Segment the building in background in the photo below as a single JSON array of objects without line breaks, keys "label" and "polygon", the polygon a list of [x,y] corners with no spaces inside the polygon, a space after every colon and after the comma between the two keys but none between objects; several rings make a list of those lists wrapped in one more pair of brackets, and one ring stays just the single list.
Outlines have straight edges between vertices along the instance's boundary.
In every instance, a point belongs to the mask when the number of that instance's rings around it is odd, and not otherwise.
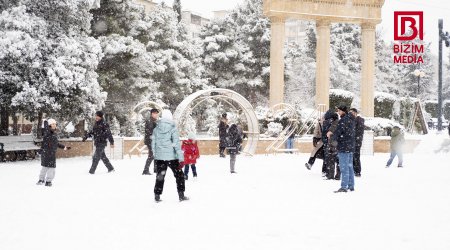
[{"label": "building in background", "polygon": [[306,22],[301,20],[287,20],[285,25],[286,41],[287,44],[291,44],[291,43],[295,42],[299,44],[303,43],[306,36]]},{"label": "building in background", "polygon": [[[202,26],[210,22],[210,20],[206,18],[201,16],[200,14],[187,10],[183,11],[182,12],[182,20],[187,26],[189,34],[192,37],[198,37],[200,33],[201,29]],[[156,8],[156,7],[159,3],[152,0],[134,0],[136,4],[140,5],[144,7],[146,13],[149,13]],[[166,7],[172,9],[172,6],[166,5]]]},{"label": "building in background", "polygon": [[182,11],[182,21],[187,25],[188,29],[189,35],[194,38],[199,36],[201,31],[202,26],[210,22],[210,20],[201,16],[200,14],[195,13],[191,11]]}]

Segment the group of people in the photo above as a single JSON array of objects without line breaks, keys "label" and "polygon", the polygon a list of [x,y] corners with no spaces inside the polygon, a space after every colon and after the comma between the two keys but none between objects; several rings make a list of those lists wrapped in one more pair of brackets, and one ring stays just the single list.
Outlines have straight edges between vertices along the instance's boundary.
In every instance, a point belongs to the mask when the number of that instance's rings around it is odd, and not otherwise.
[{"label": "group of people", "polygon": [[[328,110],[322,118],[317,122],[314,133],[313,142],[314,149],[305,167],[310,170],[317,158],[323,159],[322,172],[325,179],[332,179],[341,180],[341,186],[336,192],[354,191],[355,185],[354,176],[361,177],[361,167],[360,154],[364,133],[364,120],[355,108],[348,109],[346,105],[340,105],[336,110]],[[172,171],[175,177],[180,202],[189,199],[184,195],[185,189],[185,181],[188,180],[189,169],[192,169],[193,176],[197,177],[196,161],[200,158],[200,152],[194,134],[190,133],[187,140],[180,142],[178,131],[173,120],[172,113],[168,110],[162,110],[161,119],[158,109],[151,109],[150,118],[145,121],[145,128],[144,143],[148,148],[148,154],[142,175],[151,175],[150,166],[154,160],[154,167],[153,172],[157,174],[154,190],[155,201],[159,202],[163,191],[165,175],[169,167]],[[37,184],[51,186],[55,175],[56,161],[56,152],[58,148],[66,150],[71,149],[59,143],[56,131],[57,124],[53,118],[44,121],[41,163],[42,167]],[[109,140],[110,147],[114,149],[114,140],[108,124],[104,119],[102,110],[95,113],[95,123],[91,131],[87,132],[83,138],[85,142],[89,137],[93,137],[95,148],[89,174],[95,174],[99,161],[102,160],[109,173],[115,170],[104,152]],[[235,174],[236,155],[240,153],[243,137],[243,133],[237,124],[228,125],[227,113],[223,113],[219,125],[219,157],[225,157],[225,149],[230,156],[230,172]],[[385,167],[390,166],[397,155],[399,159],[398,167],[402,167],[403,160],[401,148],[405,138],[399,127],[395,126],[391,133],[391,155]]]},{"label": "group of people", "polygon": [[243,133],[241,128],[236,124],[231,124],[229,127],[228,123],[227,114],[223,113],[218,127],[219,129],[219,156],[225,158],[225,151],[226,149],[230,157],[230,173],[236,173],[235,169],[236,159],[241,150],[241,146],[243,139]]},{"label": "group of people", "polygon": [[[316,158],[323,159],[322,170],[322,174],[328,180],[341,180],[341,188],[335,192],[347,192],[347,190],[354,191],[354,177],[361,177],[361,162],[360,158],[361,150],[364,134],[364,124],[365,120],[358,114],[358,110],[355,108],[348,109],[346,105],[341,105],[336,108],[337,112],[331,109],[327,111],[321,119],[316,124],[313,137],[313,144],[314,148],[307,163],[304,164],[309,171],[314,164]],[[386,165],[387,169],[392,163],[395,157],[398,156],[398,167],[403,167],[403,159],[402,148],[404,141],[404,135],[399,126],[394,126],[390,134],[391,137],[390,146],[391,155]]]},{"label": "group of people", "polygon": [[323,176],[330,180],[341,180],[341,188],[335,192],[347,192],[347,190],[354,191],[354,176],[361,177],[361,167],[360,154],[364,133],[364,119],[358,114],[358,110],[354,108],[349,109],[344,105],[337,106],[337,111],[332,109],[328,110],[324,115],[317,123],[314,130],[313,143],[314,149],[308,161],[305,165],[309,171],[312,167],[317,157],[323,159],[322,172]]},{"label": "group of people", "polygon": [[[142,175],[151,175],[150,166],[154,160],[154,167],[153,172],[157,175],[154,189],[155,199],[156,203],[160,201],[164,186],[164,180],[168,168],[170,168],[175,176],[179,198],[180,202],[190,199],[184,195],[185,189],[185,181],[188,180],[189,170],[191,169],[194,177],[197,177],[196,161],[200,158],[200,153],[194,133],[189,133],[188,138],[181,142],[172,114],[169,110],[162,110],[160,119],[159,109],[151,109],[149,118],[145,120],[144,139],[144,143],[148,149],[148,154]],[[38,185],[52,186],[52,181],[55,175],[56,161],[56,152],[58,148],[69,150],[70,148],[63,145],[58,142],[58,137],[56,133],[56,121],[53,119],[44,120],[44,127],[43,140],[41,148],[41,163],[42,169],[39,176]],[[104,113],[98,110],[95,115],[95,122],[91,131],[87,132],[83,138],[83,142],[92,137],[94,141],[95,149],[89,174],[94,174],[101,159],[109,173],[116,171],[105,154],[105,149],[109,140],[110,148],[114,148],[114,139],[110,130],[109,125],[104,119]],[[240,150],[242,141],[242,132],[236,124],[228,125],[227,114],[223,113],[219,127],[220,145],[220,153],[221,157],[225,157],[225,149],[230,156],[230,173],[236,173],[235,169],[236,157]]]},{"label": "group of people", "polygon": [[[148,148],[148,157],[145,164],[143,173],[144,175],[151,174],[149,168],[154,159],[154,172],[157,173],[154,191],[156,202],[162,201],[160,197],[163,191],[165,175],[169,167],[174,174],[176,181],[179,200],[184,201],[190,199],[184,195],[185,189],[185,175],[183,172],[183,167],[188,168],[190,164],[196,177],[195,164],[192,164],[199,156],[198,148],[195,142],[194,147],[197,152],[185,151],[195,154],[194,158],[189,157],[185,165],[185,156],[181,148],[181,145],[177,129],[173,120],[172,113],[168,110],[162,110],[161,119],[158,120],[159,112],[157,109],[151,109],[151,119],[146,120],[144,142]],[[38,185],[52,186],[52,181],[55,175],[56,161],[56,152],[58,148],[69,150],[70,148],[59,143],[56,131],[57,125],[55,119],[49,119],[44,121],[44,125],[43,140],[41,148],[41,164],[42,168],[39,176]],[[112,149],[114,146],[114,140],[108,124],[104,119],[104,115],[102,111],[97,111],[95,115],[95,123],[92,130],[85,134],[82,141],[86,141],[88,137],[93,137],[95,148],[91,167],[89,173],[94,174],[101,159],[107,168],[109,173],[114,171],[114,168],[105,154],[105,150],[108,140]],[[190,142],[194,143],[191,137]]]}]

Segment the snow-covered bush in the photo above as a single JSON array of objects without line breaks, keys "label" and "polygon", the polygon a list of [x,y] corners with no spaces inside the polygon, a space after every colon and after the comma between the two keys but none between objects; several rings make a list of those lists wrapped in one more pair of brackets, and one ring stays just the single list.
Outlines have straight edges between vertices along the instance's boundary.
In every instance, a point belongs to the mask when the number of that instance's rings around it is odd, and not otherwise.
[{"label": "snow-covered bush", "polygon": [[390,132],[394,126],[399,126],[402,130],[403,128],[404,127],[397,122],[389,119],[377,117],[373,118],[369,117],[365,119],[365,125],[366,129],[369,128],[374,132],[374,136],[385,136],[389,135]]},{"label": "snow-covered bush", "polygon": [[382,92],[375,92],[374,103],[374,111],[375,117],[379,117],[384,118],[391,119],[392,117],[394,103],[396,102],[397,98],[397,97],[391,94]]},{"label": "snow-covered bush", "polygon": [[[443,114],[445,118],[445,119],[450,120],[450,100],[446,100],[445,102],[444,100],[443,107]],[[437,118],[437,115],[436,116]]]},{"label": "snow-covered bush", "polygon": [[438,102],[434,100],[428,100],[424,102],[424,108],[427,113],[431,114],[432,117],[436,118],[437,116],[438,106]]},{"label": "snow-covered bush", "polygon": [[342,104],[347,105],[350,109],[354,96],[354,94],[352,92],[340,89],[330,89],[329,92],[329,107],[332,108],[336,107]]},{"label": "snow-covered bush", "polygon": [[283,125],[281,123],[277,122],[269,122],[267,125],[267,130],[265,134],[268,136],[274,137],[278,136],[283,129]]}]

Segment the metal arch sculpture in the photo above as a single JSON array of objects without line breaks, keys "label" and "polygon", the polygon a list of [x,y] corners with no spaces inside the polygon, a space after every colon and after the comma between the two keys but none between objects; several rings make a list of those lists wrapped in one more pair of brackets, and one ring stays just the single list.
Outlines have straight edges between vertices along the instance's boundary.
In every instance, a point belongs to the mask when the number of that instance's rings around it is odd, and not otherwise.
[{"label": "metal arch sculpture", "polygon": [[133,119],[136,119],[138,115],[145,111],[150,110],[154,108],[158,109],[161,114],[162,108],[158,103],[151,101],[144,101],[139,103],[132,109],[133,111]]},{"label": "metal arch sculpture", "polygon": [[[207,100],[214,99],[219,99],[227,103],[237,110],[242,110],[245,116],[247,122],[248,128],[247,134],[248,140],[243,152],[252,156],[255,153],[259,136],[259,125],[258,120],[251,104],[241,95],[231,90],[218,88],[214,89],[200,90],[190,95],[180,103],[174,113],[174,119],[181,134],[185,134],[183,130],[187,118],[197,106]],[[235,102],[238,105],[234,105]]]},{"label": "metal arch sculpture", "polygon": [[299,121],[297,112],[293,106],[289,104],[284,103],[280,103],[275,105],[271,108],[267,114],[267,118],[276,116],[277,113],[285,113],[289,117],[287,126],[281,131],[276,139],[270,144],[265,149],[266,153],[273,151],[279,152],[280,151],[287,151],[280,148],[286,141],[297,129],[298,123]]},{"label": "metal arch sculpture", "polygon": [[[158,109],[161,114],[162,108],[160,105],[155,102],[151,101],[144,101],[139,103],[133,108],[132,119],[134,120],[138,119],[139,114],[146,111],[150,110],[154,108]],[[145,152],[146,150],[146,145],[139,147],[144,139],[143,138],[138,142],[129,150],[128,154],[130,158],[133,151],[137,151],[139,155]]]}]

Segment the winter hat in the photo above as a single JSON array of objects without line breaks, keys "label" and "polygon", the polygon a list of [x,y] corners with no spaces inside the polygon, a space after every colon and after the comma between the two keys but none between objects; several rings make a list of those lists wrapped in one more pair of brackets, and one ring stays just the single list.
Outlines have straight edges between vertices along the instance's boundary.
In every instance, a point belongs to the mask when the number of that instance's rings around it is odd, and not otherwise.
[{"label": "winter hat", "polygon": [[164,109],[162,112],[161,118],[162,117],[163,119],[172,120],[173,120],[173,116],[170,110]]},{"label": "winter hat", "polygon": [[193,140],[195,140],[195,136],[196,137],[194,133],[192,132],[191,131],[188,135],[188,139]]},{"label": "winter hat", "polygon": [[104,114],[102,111],[98,111],[94,114],[96,114],[96,116],[103,118]]},{"label": "winter hat", "polygon": [[348,109],[346,105],[342,104],[338,106],[337,109],[342,111],[346,113],[348,112]]},{"label": "winter hat", "polygon": [[50,125],[55,124],[56,126],[57,123],[55,119],[48,119],[47,121],[49,126]]},{"label": "winter hat", "polygon": [[150,113],[159,113],[159,110],[155,108],[154,108],[150,110]]},{"label": "winter hat", "polygon": [[227,113],[223,113],[222,116],[222,118],[227,118]]},{"label": "winter hat", "polygon": [[358,113],[358,110],[355,108],[351,108],[350,111],[352,111],[356,113]]}]

